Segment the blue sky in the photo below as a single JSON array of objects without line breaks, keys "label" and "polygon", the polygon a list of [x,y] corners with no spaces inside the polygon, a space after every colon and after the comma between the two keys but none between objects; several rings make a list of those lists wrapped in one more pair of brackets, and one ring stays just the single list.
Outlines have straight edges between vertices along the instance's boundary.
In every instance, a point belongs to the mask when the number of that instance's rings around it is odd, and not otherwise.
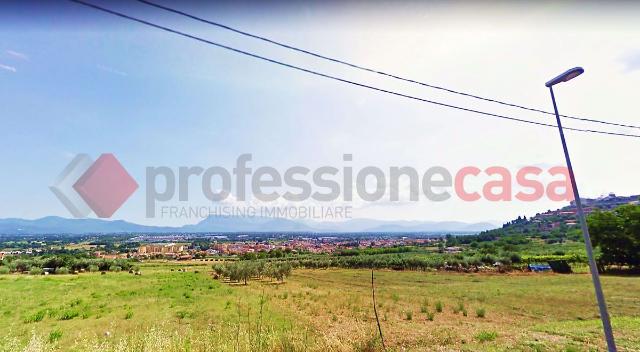
[{"label": "blue sky", "polygon": [[[184,220],[144,219],[144,168],[148,166],[232,166],[238,154],[254,153],[254,166],[269,165],[282,169],[294,165],[342,165],[342,153],[353,153],[355,167],[366,165],[427,167],[441,165],[455,170],[463,165],[519,167],[525,165],[561,165],[563,160],[556,130],[485,118],[352,87],[252,59],[62,1],[45,5],[12,3],[0,15],[0,161],[6,170],[0,174],[1,194],[0,217],[34,218],[49,215],[69,215],[47,188],[76,153],[87,153],[95,158],[106,152],[113,152],[142,186],[114,217],[142,223],[177,224]],[[583,65],[587,73],[556,91],[562,113],[637,124],[637,88],[640,81],[640,8],[629,4],[579,6],[575,3],[484,7],[472,4],[408,3],[396,5],[323,5],[304,3],[260,8],[250,3],[203,7],[191,2],[173,6],[255,33],[387,71],[462,90],[546,109],[551,108],[544,81],[570,67]],[[432,99],[533,119],[547,118],[386,79],[283,50],[135,3],[101,2],[107,6],[239,48],[314,69]],[[571,133],[567,134],[583,196],[595,196],[607,192],[640,194],[637,178],[640,168],[638,140]],[[464,204],[453,200],[444,204],[383,204],[359,208],[353,216],[390,219],[498,221],[563,205],[547,201],[531,204],[517,202]]]}]

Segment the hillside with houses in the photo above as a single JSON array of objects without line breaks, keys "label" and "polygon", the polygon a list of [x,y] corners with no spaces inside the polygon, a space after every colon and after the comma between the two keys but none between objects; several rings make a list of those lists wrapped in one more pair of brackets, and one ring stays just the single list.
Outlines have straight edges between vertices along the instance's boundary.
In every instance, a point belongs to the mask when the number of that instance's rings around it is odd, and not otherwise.
[{"label": "hillside with houses", "polygon": [[[484,232],[488,234],[523,234],[538,235],[551,241],[557,240],[562,241],[563,238],[570,237],[580,238],[580,233],[576,231],[579,226],[578,220],[576,215],[577,209],[574,200],[568,205],[559,209],[538,213],[531,217],[521,216],[504,224],[501,228]],[[611,192],[610,194],[596,198],[581,198],[584,211],[587,216],[597,210],[604,211],[612,210],[619,206],[627,204],[640,204],[640,195],[622,196],[618,196]]]}]

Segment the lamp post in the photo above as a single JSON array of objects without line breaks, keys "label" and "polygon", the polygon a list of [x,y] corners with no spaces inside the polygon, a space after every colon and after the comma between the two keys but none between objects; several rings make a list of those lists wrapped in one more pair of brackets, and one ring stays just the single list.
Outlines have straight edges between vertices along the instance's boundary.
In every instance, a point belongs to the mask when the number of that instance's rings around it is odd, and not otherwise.
[{"label": "lamp post", "polygon": [[600,316],[603,326],[606,341],[609,352],[617,352],[611,325],[610,319],[601,285],[598,269],[594,258],[592,245],[577,186],[560,118],[553,90],[553,86],[559,83],[568,81],[578,76],[584,72],[584,69],[580,67],[570,69],[545,83],[545,85],[549,88],[559,131],[565,158],[570,178],[579,220],[583,234],[588,258],[591,275],[599,308]]}]

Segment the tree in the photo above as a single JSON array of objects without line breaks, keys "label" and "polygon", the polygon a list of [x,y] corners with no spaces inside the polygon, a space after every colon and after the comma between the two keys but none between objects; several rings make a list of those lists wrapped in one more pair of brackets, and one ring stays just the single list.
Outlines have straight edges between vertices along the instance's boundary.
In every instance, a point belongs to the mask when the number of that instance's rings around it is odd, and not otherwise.
[{"label": "tree", "polygon": [[602,253],[599,259],[600,265],[619,265],[640,266],[640,206],[636,205],[623,205],[612,211],[596,211],[588,217],[588,224],[594,245],[599,247]]},{"label": "tree", "polygon": [[244,284],[247,285],[247,281],[253,276],[254,276],[254,272],[255,272],[253,263],[249,261],[245,261],[237,264],[239,267],[239,278],[244,281]]},{"label": "tree", "polygon": [[[261,260],[257,262],[255,266],[255,275],[259,278],[257,279],[262,279],[262,276],[265,274],[266,270],[266,264],[264,260]],[[265,252],[260,252],[263,253]]]},{"label": "tree", "polygon": [[212,267],[217,276],[225,276],[226,272],[226,268],[224,265],[220,264],[216,264],[212,266]]},{"label": "tree", "polygon": [[268,267],[267,272],[270,277],[274,278],[279,281],[284,281],[285,278],[291,274],[292,269],[292,265],[286,262],[281,262],[277,263],[269,263],[272,264]]},{"label": "tree", "polygon": [[227,268],[228,276],[231,281],[235,281],[237,282],[241,280],[242,276],[242,275],[239,264],[236,262],[229,264]]},{"label": "tree", "polygon": [[29,270],[30,268],[30,264],[28,261],[20,259],[16,260],[11,264],[15,265],[15,271],[21,272],[25,272]]}]

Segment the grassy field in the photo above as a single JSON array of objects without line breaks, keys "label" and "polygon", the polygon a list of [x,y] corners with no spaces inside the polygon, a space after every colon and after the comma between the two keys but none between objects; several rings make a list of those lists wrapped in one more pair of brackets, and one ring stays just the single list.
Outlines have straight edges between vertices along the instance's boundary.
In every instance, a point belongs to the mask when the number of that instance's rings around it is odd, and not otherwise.
[{"label": "grassy field", "polygon": [[[371,300],[370,271],[341,269],[315,270],[298,270],[282,284],[253,280],[246,286],[221,282],[211,279],[211,266],[161,263],[143,264],[141,277],[123,273],[42,276],[0,275],[0,351],[265,351],[372,351],[381,349]],[[520,274],[474,274],[376,271],[377,307],[387,347],[398,351],[587,351],[603,349],[600,324],[588,275]],[[620,351],[640,351],[640,278],[605,276],[603,280]]]}]

